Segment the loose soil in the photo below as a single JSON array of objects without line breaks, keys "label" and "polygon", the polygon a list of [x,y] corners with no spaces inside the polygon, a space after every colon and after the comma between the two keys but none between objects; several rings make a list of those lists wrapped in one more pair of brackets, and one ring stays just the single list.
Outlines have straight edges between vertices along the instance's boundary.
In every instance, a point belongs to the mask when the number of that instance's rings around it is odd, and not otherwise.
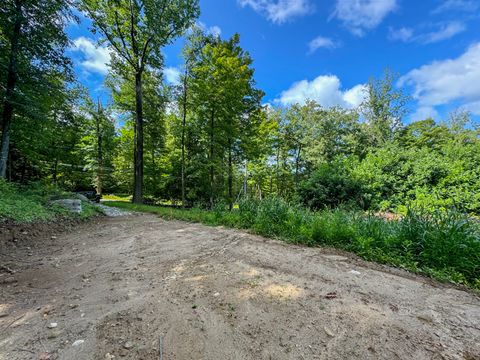
[{"label": "loose soil", "polygon": [[145,360],[302,359],[480,359],[480,299],[476,294],[391,268],[365,262],[353,256],[326,249],[300,247],[234,230],[160,219],[152,215],[129,215],[115,218],[101,218],[69,228],[69,232],[49,232],[47,236],[27,236],[23,239],[9,240],[2,245],[0,257],[0,360],[37,359],[141,359]]}]

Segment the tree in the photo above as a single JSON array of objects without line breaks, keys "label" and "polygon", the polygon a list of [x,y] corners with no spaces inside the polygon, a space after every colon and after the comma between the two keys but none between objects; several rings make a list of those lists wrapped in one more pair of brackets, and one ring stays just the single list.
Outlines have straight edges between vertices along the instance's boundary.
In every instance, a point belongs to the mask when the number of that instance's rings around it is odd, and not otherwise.
[{"label": "tree", "polygon": [[0,6],[0,67],[4,69],[0,77],[2,84],[0,89],[1,95],[1,127],[2,133],[0,145],[0,177],[5,177],[9,152],[12,122],[15,114],[28,113],[36,113],[36,106],[44,106],[37,101],[37,96],[42,97],[38,89],[49,92],[54,90],[59,84],[63,89],[63,81],[55,82],[59,78],[53,74],[61,74],[65,80],[70,74],[70,62],[64,55],[64,51],[68,44],[68,39],[64,31],[65,23],[73,18],[67,0],[4,0]]},{"label": "tree", "polygon": [[214,204],[217,190],[215,178],[217,174],[223,176],[223,161],[226,156],[227,170],[227,200],[231,209],[233,205],[234,157],[238,156],[240,150],[241,136],[242,122],[248,122],[250,114],[260,107],[260,103],[263,93],[255,89],[255,83],[253,77],[252,58],[239,45],[239,37],[236,33],[231,39],[224,41],[218,39],[204,46],[195,65],[192,69],[192,75],[191,88],[193,101],[208,133],[208,154],[210,189],[210,207]]},{"label": "tree", "polygon": [[186,170],[185,147],[187,121],[189,102],[189,83],[191,79],[191,75],[192,69],[204,45],[215,40],[215,35],[206,36],[201,28],[195,25],[187,37],[187,43],[183,49],[184,65],[184,73],[181,79],[181,95],[178,100],[179,105],[181,108],[182,123],[181,130],[181,179],[182,207],[186,207],[186,178],[185,174]]},{"label": "tree", "polygon": [[[155,192],[159,185],[158,179],[159,177],[160,165],[158,161],[164,148],[165,130],[165,125],[164,123],[167,104],[170,98],[170,89],[162,83],[163,78],[161,72],[148,69],[143,73],[142,88],[142,94],[144,101],[143,111],[144,145],[144,190],[151,193]],[[135,128],[135,123],[132,114],[135,114],[136,102],[136,93],[134,79],[130,74],[124,77],[113,73],[107,77],[106,82],[107,86],[111,89],[114,102],[114,108],[122,117],[128,127]]]},{"label": "tree", "polygon": [[86,163],[86,167],[93,175],[92,183],[95,185],[97,194],[102,195],[104,188],[105,180],[111,178],[113,154],[114,150],[116,137],[114,121],[109,114],[109,109],[105,109],[99,101],[95,105],[91,99],[87,99],[85,106],[86,113],[83,125],[83,137],[79,145],[79,149]]},{"label": "tree", "polygon": [[401,89],[395,89],[394,84],[396,77],[388,70],[386,70],[382,79],[377,79],[371,78],[367,86],[367,96],[360,108],[367,122],[370,139],[372,145],[377,146],[393,139],[395,131],[399,130],[402,123],[402,118],[406,115],[407,111],[406,105],[411,98],[404,94]]},{"label": "tree", "polygon": [[134,180],[133,203],[139,203],[143,202],[143,146],[144,142],[143,117],[143,92],[142,80],[146,67],[161,69],[163,60],[161,48],[170,43],[177,37],[183,34],[185,30],[191,26],[199,14],[198,0],[82,0],[80,8],[86,11],[92,19],[95,30],[99,30],[105,37],[114,55],[112,61],[113,70],[125,77],[133,73],[135,84],[134,168]]}]

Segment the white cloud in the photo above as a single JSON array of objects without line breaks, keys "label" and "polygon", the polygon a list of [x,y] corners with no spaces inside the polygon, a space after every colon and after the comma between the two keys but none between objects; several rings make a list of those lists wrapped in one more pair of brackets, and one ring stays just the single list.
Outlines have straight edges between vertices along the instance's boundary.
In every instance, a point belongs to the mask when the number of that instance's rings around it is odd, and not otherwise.
[{"label": "white cloud", "polygon": [[86,70],[90,72],[94,72],[99,73],[104,75],[108,73],[110,60],[110,50],[106,47],[97,47],[94,40],[84,37],[79,37],[73,41],[74,47],[73,51],[79,51],[83,54],[83,58],[80,62],[80,65]]},{"label": "white cloud", "polygon": [[389,30],[389,39],[394,41],[398,41],[407,42],[411,40],[413,36],[414,31],[410,28],[403,27],[399,29],[395,29],[391,28]]},{"label": "white cloud", "polygon": [[325,107],[340,106],[348,108],[354,108],[359,106],[362,102],[365,96],[365,85],[357,85],[351,89],[341,90],[341,83],[338,77],[334,75],[321,75],[311,81],[303,80],[295,83],[287,90],[282,92],[280,98],[274,101],[285,106],[297,103],[302,104],[309,100],[313,100]]},{"label": "white cloud", "polygon": [[480,3],[476,0],[446,0],[431,12],[434,14],[442,13],[444,12],[457,11],[474,12],[480,8]]},{"label": "white cloud", "polygon": [[363,36],[367,30],[370,30],[377,27],[389,13],[393,12],[397,7],[397,0],[336,0],[335,12],[331,15],[337,18],[354,34],[358,36]]},{"label": "white cloud", "polygon": [[220,27],[215,25],[216,26],[212,26],[208,29],[208,33],[213,34],[211,35],[217,36],[217,37],[221,35],[221,31],[222,32]]},{"label": "white cloud", "polygon": [[306,15],[313,12],[314,8],[310,1],[311,0],[237,0],[242,7],[250,6],[255,11],[262,14],[267,17],[267,19],[274,23],[281,24],[292,19],[292,18]]},{"label": "white cloud", "polygon": [[220,27],[216,25],[208,27],[206,24],[200,21],[198,21],[197,24],[198,27],[208,34],[213,35],[218,37],[221,35],[222,31]]},{"label": "white cloud", "polygon": [[420,41],[427,44],[429,43],[433,43],[448,39],[466,30],[466,25],[460,22],[450,22],[450,23],[442,25],[440,29],[436,31],[425,34],[420,36]]},{"label": "white cloud", "polygon": [[437,29],[433,31],[428,32],[421,34],[415,35],[413,28],[404,28],[396,29],[390,28],[389,33],[389,40],[408,42],[416,42],[426,44],[434,43],[449,39],[462,32],[466,30],[466,26],[463,22],[455,21],[451,21],[453,22],[436,24]]},{"label": "white cloud", "polygon": [[411,71],[399,79],[399,86],[409,85],[413,87],[413,97],[418,100],[420,107],[432,107],[440,105],[444,105],[453,102],[460,102],[466,106],[470,106],[472,112],[480,115],[480,109],[476,105],[480,100],[480,41],[469,47],[463,54],[456,58],[433,62]]},{"label": "white cloud", "polygon": [[467,103],[460,107],[460,110],[465,110],[471,112],[471,113],[476,115],[480,115],[480,99],[479,101],[475,101],[468,103]]},{"label": "white cloud", "polygon": [[319,36],[309,42],[309,53],[312,53],[321,48],[332,49],[336,48],[340,45],[331,39],[326,37],[320,36]]},{"label": "white cloud", "polygon": [[174,67],[166,67],[165,69],[164,67],[163,73],[168,83],[174,85],[178,85],[180,81],[180,71],[178,68]]}]

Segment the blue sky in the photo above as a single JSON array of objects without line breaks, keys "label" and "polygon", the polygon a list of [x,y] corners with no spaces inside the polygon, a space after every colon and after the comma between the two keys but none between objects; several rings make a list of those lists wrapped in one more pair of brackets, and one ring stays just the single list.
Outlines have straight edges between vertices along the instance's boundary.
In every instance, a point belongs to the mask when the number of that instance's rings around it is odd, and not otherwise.
[{"label": "blue sky", "polygon": [[[445,119],[450,111],[460,108],[469,110],[478,119],[480,112],[480,0],[200,0],[201,14],[199,21],[208,31],[219,33],[224,39],[237,32],[241,35],[241,44],[253,57],[257,84],[266,94],[264,101],[276,105],[287,105],[311,98],[326,106],[339,105],[352,108],[360,103],[364,93],[362,88],[371,76],[379,77],[387,67],[399,75],[398,86],[402,86],[413,97],[410,114],[406,120],[411,121],[433,116],[438,120]],[[109,49],[95,46],[95,37],[88,31],[89,21],[84,18],[80,25],[69,26],[68,32],[74,44],[70,52],[79,80],[89,88],[93,96],[108,99],[108,91],[101,85],[108,69]],[[183,41],[179,40],[164,49],[166,69],[165,78],[173,83],[181,65],[180,51]]]}]

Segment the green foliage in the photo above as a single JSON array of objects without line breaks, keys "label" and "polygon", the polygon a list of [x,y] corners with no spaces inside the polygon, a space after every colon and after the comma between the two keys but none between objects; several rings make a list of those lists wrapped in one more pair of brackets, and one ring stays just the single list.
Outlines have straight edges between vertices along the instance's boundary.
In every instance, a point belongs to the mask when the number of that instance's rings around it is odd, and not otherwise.
[{"label": "green foliage", "polygon": [[338,163],[326,163],[319,166],[299,187],[298,192],[301,202],[306,206],[315,210],[326,208],[335,208],[340,206],[344,207],[365,209],[369,208],[368,197],[363,188],[363,183],[349,174],[345,164],[336,162]]},{"label": "green foliage", "polygon": [[393,265],[431,276],[442,281],[450,281],[478,288],[480,276],[480,223],[457,212],[422,213],[409,211],[406,216],[396,221],[389,221],[362,213],[339,210],[325,210],[318,212],[313,212],[291,205],[279,198],[269,198],[264,200],[244,199],[237,210],[227,211],[225,204],[219,205],[212,212],[196,208],[190,210],[142,205],[135,205],[125,202],[110,202],[106,204],[127,209],[154,213],[166,218],[206,223],[210,225],[222,225],[247,229],[268,237],[274,237],[301,244],[329,246],[357,253],[366,259]]},{"label": "green foliage", "polygon": [[23,186],[15,185],[0,179],[0,221],[9,220],[19,223],[23,223],[37,221],[45,221],[52,220],[59,217],[72,217],[89,218],[99,213],[98,208],[86,202],[82,202],[82,213],[78,215],[70,213],[60,206],[49,203],[53,200],[65,198],[72,198],[72,194],[64,191],[54,186],[49,186],[38,182]]}]

